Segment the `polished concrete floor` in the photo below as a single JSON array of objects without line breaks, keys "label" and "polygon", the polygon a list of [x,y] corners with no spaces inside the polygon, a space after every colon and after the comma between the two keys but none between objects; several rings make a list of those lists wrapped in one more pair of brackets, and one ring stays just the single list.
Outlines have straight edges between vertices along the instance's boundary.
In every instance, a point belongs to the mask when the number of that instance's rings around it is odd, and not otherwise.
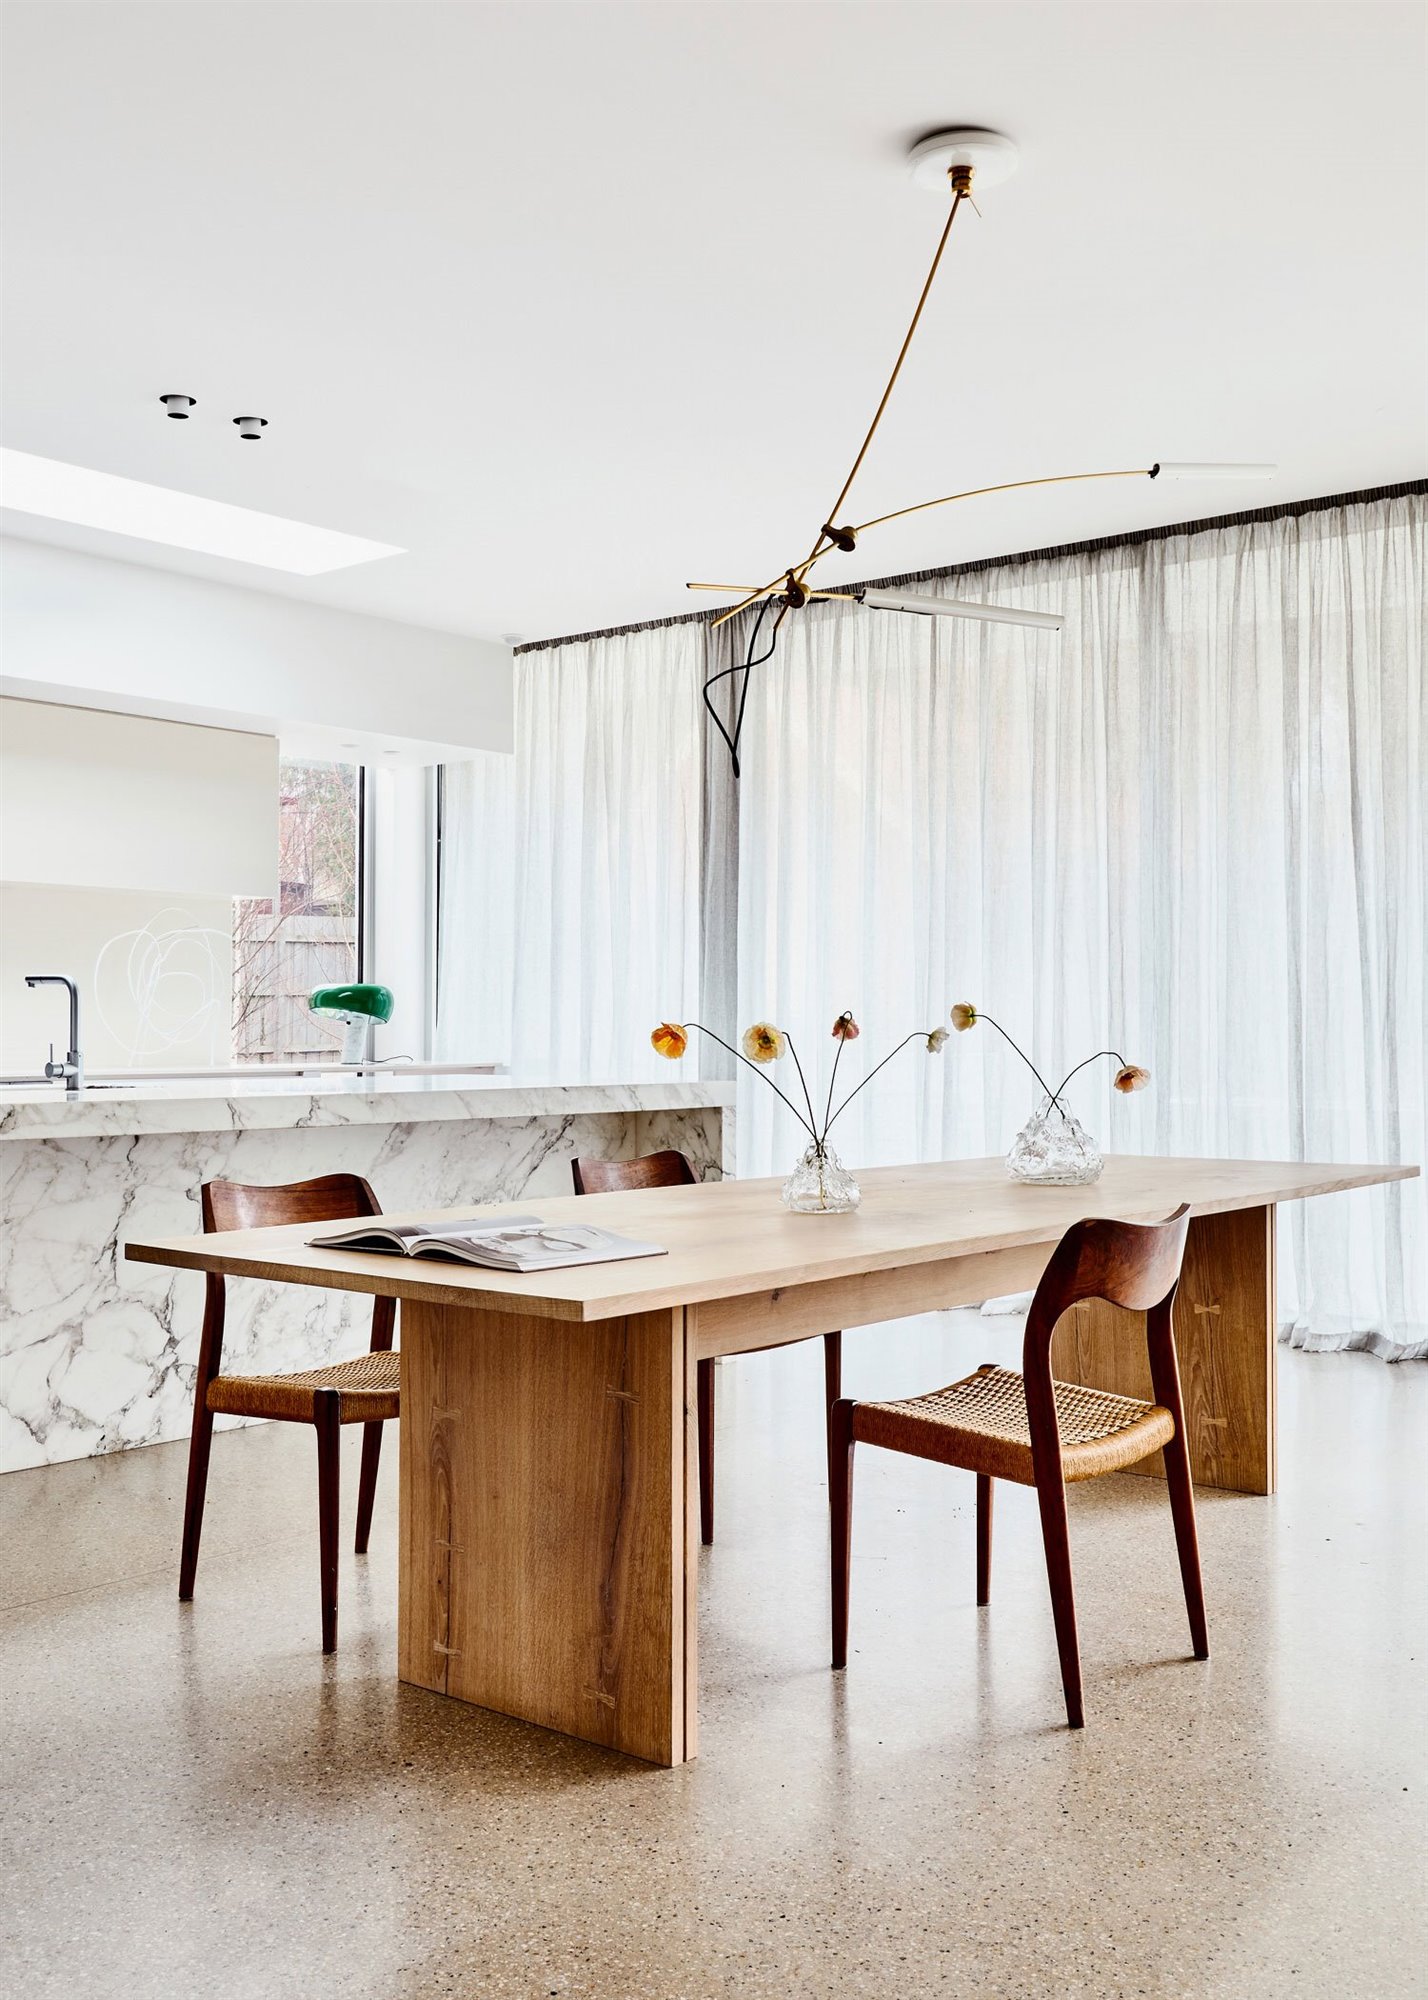
[{"label": "polished concrete floor", "polygon": [[[1065,1730],[1032,1494],[1000,1488],[995,1603],[974,1608],[971,1477],[869,1451],[860,1453],[851,1658],[845,1676],[828,1672],[819,1343],[720,1370],[719,1544],[702,1559],[702,1758],[667,1773],[394,1682],[395,1458],[385,1466],[372,1556],[343,1555],[341,1652],[318,1652],[313,1444],[306,1428],[252,1428],[217,1440],[198,1601],[180,1607],[174,1585],[186,1447],[172,1445],[0,1479],[0,1983],[11,1996],[423,2000],[440,1995],[675,2000],[947,1995],[979,2000],[1385,2000],[1424,1994],[1425,1499],[1428,1369],[1353,1356],[1282,1356],[1283,1488],[1274,1501],[1202,1494],[1201,1527],[1214,1660],[1189,1661],[1168,1516],[1157,1485],[1125,1476],[1075,1490],[1073,1521],[1090,1726]],[[1016,1350],[1017,1323],[960,1314],[847,1337],[848,1393],[903,1394]]]}]

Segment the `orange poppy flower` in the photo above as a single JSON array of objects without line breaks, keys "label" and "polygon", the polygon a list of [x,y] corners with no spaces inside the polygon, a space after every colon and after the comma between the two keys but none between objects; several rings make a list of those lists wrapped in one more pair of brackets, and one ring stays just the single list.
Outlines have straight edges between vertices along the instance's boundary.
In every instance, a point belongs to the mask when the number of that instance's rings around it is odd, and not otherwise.
[{"label": "orange poppy flower", "polygon": [[1147,1088],[1151,1079],[1149,1072],[1140,1066],[1128,1064],[1119,1069],[1114,1079],[1114,1089],[1127,1094]]},{"label": "orange poppy flower", "polygon": [[961,1032],[974,1026],[978,1018],[976,1010],[971,1004],[959,1003],[952,1007],[950,1017],[954,1028]]},{"label": "orange poppy flower", "polygon": [[670,1060],[678,1060],[685,1054],[688,1044],[688,1036],[682,1025],[665,1021],[652,1032],[650,1039],[653,1047],[660,1055]]},{"label": "orange poppy flower", "polygon": [[846,1010],[835,1020],[831,1032],[833,1037],[845,1041],[850,1041],[858,1037],[860,1030],[851,1012]]}]

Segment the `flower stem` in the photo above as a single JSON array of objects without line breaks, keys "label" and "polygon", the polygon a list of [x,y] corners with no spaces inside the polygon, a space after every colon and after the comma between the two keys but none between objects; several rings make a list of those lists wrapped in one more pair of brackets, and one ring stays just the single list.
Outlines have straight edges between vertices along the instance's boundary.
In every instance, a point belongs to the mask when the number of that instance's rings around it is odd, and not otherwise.
[{"label": "flower stem", "polygon": [[712,1039],[764,1081],[780,1098],[809,1133],[811,1138],[818,1143],[813,1127],[796,1106],[764,1070],[756,1065],[716,1033],[698,1022],[690,1021],[680,1024],[686,1029],[695,1029]]},{"label": "flower stem", "polygon": [[831,1117],[832,1105],[837,1070],[846,1039],[840,1035],[830,1076],[830,1080],[825,1109],[823,1129],[823,1137],[825,1140]]},{"label": "flower stem", "polygon": [[925,1036],[932,1031],[918,1030],[912,1032],[889,1053],[848,1095],[843,1102],[827,1121],[824,1128],[824,1141],[831,1126],[866,1085],[871,1082],[878,1072],[910,1043],[920,1036]]},{"label": "flower stem", "polygon": [[821,1147],[827,1130],[821,1135],[815,1130],[816,1118],[812,1104],[811,1097],[792,1036],[785,1031],[784,1037],[798,1073],[803,1090],[808,1111],[808,1127],[816,1145]]},{"label": "flower stem", "polygon": [[1056,1092],[1054,1101],[1059,1101],[1061,1094],[1075,1075],[1082,1069],[1105,1056],[1113,1056],[1123,1069],[1126,1065],[1124,1058],[1115,1049],[1104,1049],[1078,1063],[1067,1075]]},{"label": "flower stem", "polygon": [[1002,1037],[1033,1073],[1049,1100],[1060,1110],[1059,1093],[1052,1093],[1041,1074],[1036,1067],[1000,1024],[991,1016],[979,1010],[976,1018],[994,1027]]}]

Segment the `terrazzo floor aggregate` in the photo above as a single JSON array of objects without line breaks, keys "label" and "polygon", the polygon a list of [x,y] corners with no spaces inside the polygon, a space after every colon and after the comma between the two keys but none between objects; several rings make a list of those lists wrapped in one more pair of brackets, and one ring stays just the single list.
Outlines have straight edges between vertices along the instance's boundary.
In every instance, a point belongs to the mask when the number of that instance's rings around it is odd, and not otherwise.
[{"label": "terrazzo floor aggregate", "polygon": [[[665,1772],[395,1682],[396,1436],[390,1427],[370,1557],[350,1553],[358,1438],[346,1436],[340,1652],[318,1651],[315,1450],[306,1427],[258,1426],[217,1437],[196,1602],[175,1599],[186,1445],[167,1445],[0,1478],[0,1985],[23,2000],[349,2000],[882,2000],[1421,2000],[1428,1995],[1424,1807],[1428,1369],[1354,1356],[1282,1355],[1282,1491],[1270,1500],[1203,1492],[1199,1510],[1213,1660],[1191,1661],[1163,1487],[1127,1476],[1072,1489],[1072,1530],[1089,1716],[1084,1733],[1065,1730],[1033,1493],[1000,1487],[992,1606],[975,1608],[972,1478],[865,1448],[858,1457],[850,1667],[829,1673],[820,1342],[720,1368],[718,1542],[701,1558],[701,1758]],[[958,1312],[847,1336],[846,1393],[895,1396],[934,1386],[989,1358],[1015,1365],[1020,1323]]]}]

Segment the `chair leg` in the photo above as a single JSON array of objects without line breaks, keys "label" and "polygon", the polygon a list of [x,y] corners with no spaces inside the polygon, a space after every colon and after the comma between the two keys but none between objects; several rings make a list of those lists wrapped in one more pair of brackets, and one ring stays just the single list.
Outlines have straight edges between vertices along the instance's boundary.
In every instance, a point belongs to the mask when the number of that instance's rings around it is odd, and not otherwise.
[{"label": "chair leg", "polygon": [[1038,1482],[1037,1491],[1062,1679],[1069,1727],[1079,1728],[1084,1725],[1081,1671],[1072,1578],[1065,1487],[1060,1477]]},{"label": "chair leg", "polygon": [[977,1582],[977,1606],[988,1606],[990,1599],[993,1517],[993,1481],[989,1475],[977,1474],[976,1479]]},{"label": "chair leg", "polygon": [[1148,1345],[1155,1399],[1172,1413],[1175,1432],[1163,1455],[1194,1657],[1202,1660],[1210,1657],[1199,1555],[1193,1490],[1177,1356],[1173,1336],[1173,1295],[1148,1315]]},{"label": "chair leg", "polygon": [[364,1424],[359,1480],[355,1545],[356,1555],[365,1555],[368,1551],[384,1425],[381,1420]]},{"label": "chair leg", "polygon": [[824,1334],[825,1395],[827,1426],[827,1446],[829,1461],[830,1491],[832,1476],[832,1438],[831,1415],[834,1404],[841,1398],[841,1330]]},{"label": "chair leg", "polygon": [[715,1360],[711,1357],[697,1362],[697,1409],[698,1455],[701,1540],[704,1545],[712,1545],[714,1537]]},{"label": "chair leg", "polygon": [[849,1612],[852,1498],[855,1441],[852,1426],[854,1403],[846,1398],[835,1401],[829,1414],[830,1452],[830,1543],[831,1551],[832,1667],[836,1670],[846,1667]]},{"label": "chair leg", "polygon": [[195,1408],[191,1436],[182,1541],[179,1598],[186,1602],[193,1598],[203,1518],[214,1416],[203,1401],[201,1389]]},{"label": "chair leg", "polygon": [[314,1392],[314,1425],[317,1436],[322,1636],[322,1649],[325,1654],[336,1651],[338,1567],[338,1524],[340,1476],[340,1391],[328,1388]]},{"label": "chair leg", "polygon": [[1186,1442],[1182,1431],[1177,1428],[1176,1435],[1165,1447],[1163,1454],[1183,1586],[1195,1659],[1209,1659],[1207,1627],[1199,1553],[1192,1480]]}]

